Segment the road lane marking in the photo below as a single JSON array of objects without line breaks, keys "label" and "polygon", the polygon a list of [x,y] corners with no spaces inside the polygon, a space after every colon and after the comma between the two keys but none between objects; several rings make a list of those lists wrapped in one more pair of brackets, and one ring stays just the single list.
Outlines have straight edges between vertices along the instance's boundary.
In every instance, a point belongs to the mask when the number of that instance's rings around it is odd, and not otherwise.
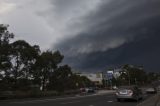
[{"label": "road lane marking", "polygon": [[107,101],[108,103],[112,103],[114,101]]},{"label": "road lane marking", "polygon": [[82,101],[71,101],[73,102],[69,102],[59,103],[64,105],[69,104],[78,103]]}]

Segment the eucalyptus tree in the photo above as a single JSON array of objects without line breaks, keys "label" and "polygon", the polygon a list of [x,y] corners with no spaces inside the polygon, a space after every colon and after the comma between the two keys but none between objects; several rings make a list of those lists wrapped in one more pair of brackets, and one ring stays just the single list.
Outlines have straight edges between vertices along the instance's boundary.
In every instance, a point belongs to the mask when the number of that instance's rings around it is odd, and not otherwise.
[{"label": "eucalyptus tree", "polygon": [[9,26],[9,25],[0,24],[0,71],[5,74],[8,75],[7,72],[8,74],[8,70],[11,66],[10,61],[10,56],[9,58],[10,52],[10,40],[14,38],[14,34],[9,32],[7,29]]},{"label": "eucalyptus tree", "polygon": [[68,90],[74,88],[74,85],[72,84],[74,84],[72,79],[73,79],[72,75],[73,76],[72,70],[71,72],[71,67],[67,66],[69,65],[63,65],[65,66],[60,66],[55,70],[50,78],[49,88],[52,89],[60,91]]},{"label": "eucalyptus tree", "polygon": [[63,59],[63,57],[60,53],[59,51],[54,52],[50,51],[46,51],[44,52],[38,57],[35,65],[35,69],[36,69],[34,73],[34,78],[40,85],[41,83],[42,89],[43,90],[47,89],[46,88],[47,83],[49,83],[49,79],[53,74],[53,73],[57,68],[59,63],[61,63]]},{"label": "eucalyptus tree", "polygon": [[11,63],[12,67],[11,70],[11,74],[14,80],[14,82],[16,89],[18,86],[18,82],[16,81],[21,81],[21,79],[26,79],[24,80],[28,81],[28,79],[32,78],[33,75],[31,73],[33,65],[35,64],[40,51],[38,46],[34,45],[35,46],[31,46],[30,44],[23,40],[20,40],[13,42],[11,45],[12,52],[10,56],[11,58]]},{"label": "eucalyptus tree", "polygon": [[0,89],[3,90],[1,89],[5,90],[9,89],[11,84],[10,73],[11,64],[10,59],[10,55],[11,51],[10,44],[11,39],[15,38],[14,37],[14,34],[9,32],[8,29],[9,25],[0,24]]}]

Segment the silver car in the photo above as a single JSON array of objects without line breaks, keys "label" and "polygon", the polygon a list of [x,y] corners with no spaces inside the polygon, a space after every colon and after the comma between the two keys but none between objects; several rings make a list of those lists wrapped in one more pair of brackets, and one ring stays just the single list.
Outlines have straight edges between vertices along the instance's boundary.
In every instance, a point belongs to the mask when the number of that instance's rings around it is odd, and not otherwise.
[{"label": "silver car", "polygon": [[157,89],[153,87],[150,87],[146,89],[146,93],[149,94],[153,94],[157,93]]},{"label": "silver car", "polygon": [[122,100],[123,98],[123,100],[126,99],[133,99],[137,101],[138,101],[138,100],[143,98],[143,95],[141,89],[140,89],[136,86],[121,86],[121,88],[120,86],[116,92],[116,97],[118,102]]}]

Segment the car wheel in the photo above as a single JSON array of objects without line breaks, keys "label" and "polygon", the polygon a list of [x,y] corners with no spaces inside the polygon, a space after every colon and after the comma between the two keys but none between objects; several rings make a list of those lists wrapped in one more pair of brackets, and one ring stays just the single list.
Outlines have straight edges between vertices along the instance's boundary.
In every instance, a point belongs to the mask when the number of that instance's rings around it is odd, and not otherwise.
[{"label": "car wheel", "polygon": [[136,102],[140,101],[139,100],[139,96],[136,97]]},{"label": "car wheel", "polygon": [[143,96],[142,95],[139,99],[139,100],[143,100]]},{"label": "car wheel", "polygon": [[116,99],[118,100],[116,101],[121,102],[121,99],[119,98]]}]

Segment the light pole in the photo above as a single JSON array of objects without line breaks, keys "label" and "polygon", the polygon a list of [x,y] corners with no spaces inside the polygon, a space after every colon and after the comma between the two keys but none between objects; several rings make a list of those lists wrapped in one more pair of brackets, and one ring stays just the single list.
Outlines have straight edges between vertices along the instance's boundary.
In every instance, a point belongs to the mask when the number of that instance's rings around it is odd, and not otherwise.
[{"label": "light pole", "polygon": [[128,80],[129,87],[131,85],[130,76],[130,74],[128,70],[126,69],[124,69],[125,73],[127,74],[129,82]]}]

